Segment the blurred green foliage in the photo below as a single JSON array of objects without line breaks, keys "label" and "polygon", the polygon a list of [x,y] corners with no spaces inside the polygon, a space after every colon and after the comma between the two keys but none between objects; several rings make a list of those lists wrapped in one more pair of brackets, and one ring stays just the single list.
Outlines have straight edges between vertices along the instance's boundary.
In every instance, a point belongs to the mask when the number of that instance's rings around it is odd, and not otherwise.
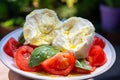
[{"label": "blurred green foliage", "polygon": [[0,0],[0,23],[2,27],[6,27],[6,28],[10,27],[14,27],[23,26],[25,19],[26,15],[30,13],[32,10],[36,9],[47,8],[55,10],[57,12],[58,16],[60,19],[72,17],[70,16],[78,16],[90,19],[95,18],[97,17],[98,19],[98,8],[99,10],[98,6],[101,1],[99,0]]},{"label": "blurred green foliage", "polygon": [[113,7],[118,7],[116,8],[120,7],[120,0],[103,0],[103,3],[108,6]]},{"label": "blurred green foliage", "polygon": [[16,18],[12,18],[7,20],[3,22],[1,22],[1,26],[3,26],[5,28],[10,28],[8,27],[14,28],[15,27],[19,27],[23,26],[24,20],[22,17],[18,17]]},{"label": "blurred green foliage", "polygon": [[57,12],[59,17],[61,18],[59,19],[69,18],[69,17],[77,15],[77,8],[75,7],[69,8],[66,6],[61,6],[55,11]]}]

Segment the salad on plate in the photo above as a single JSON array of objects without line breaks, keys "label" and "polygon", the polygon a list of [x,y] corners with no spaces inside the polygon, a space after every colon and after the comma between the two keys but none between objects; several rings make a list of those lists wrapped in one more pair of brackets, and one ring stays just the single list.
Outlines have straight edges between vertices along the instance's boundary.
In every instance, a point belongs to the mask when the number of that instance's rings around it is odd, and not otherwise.
[{"label": "salad on plate", "polygon": [[95,29],[93,25],[89,20],[79,17],[72,17],[68,19],[63,22],[59,20],[56,13],[52,10],[46,9],[39,9],[33,11],[29,14],[26,16],[26,20],[24,26],[23,25],[23,30],[20,36],[18,36],[18,40],[12,37],[7,41],[3,48],[4,52],[12,58],[13,58],[16,65],[19,69],[28,72],[45,73],[53,75],[66,76],[70,74],[90,74],[96,70],[96,68],[103,66],[107,61],[107,58],[104,49],[106,45],[104,41],[99,37],[95,34]]}]

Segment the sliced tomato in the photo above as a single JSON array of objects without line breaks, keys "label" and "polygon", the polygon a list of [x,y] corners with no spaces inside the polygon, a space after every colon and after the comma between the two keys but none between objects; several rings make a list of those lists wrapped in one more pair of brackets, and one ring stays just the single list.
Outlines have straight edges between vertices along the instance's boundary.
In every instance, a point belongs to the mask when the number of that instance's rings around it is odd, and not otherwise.
[{"label": "sliced tomato", "polygon": [[88,56],[88,58],[87,58],[92,66],[96,66],[97,67],[101,66],[106,63],[107,60],[106,55],[104,52],[104,50],[98,45],[93,45],[90,50]]},{"label": "sliced tomato", "polygon": [[94,40],[93,45],[98,45],[102,47],[100,48],[104,48],[105,47],[105,43],[102,39],[97,36],[94,36]]},{"label": "sliced tomato", "polygon": [[74,53],[68,52],[60,52],[62,53],[58,53],[54,56],[42,62],[41,64],[44,70],[49,73],[57,75],[64,75],[64,76],[69,74],[73,68],[76,60],[73,54]]},{"label": "sliced tomato", "polygon": [[18,47],[18,51],[17,49],[14,59],[15,57],[15,61],[17,65],[21,70],[33,72],[39,72],[41,70],[41,66],[34,67],[30,68],[32,67],[29,67],[28,63],[31,53],[33,50],[34,49],[29,46],[23,46],[19,48]]},{"label": "sliced tomato", "polygon": [[92,67],[91,70],[81,69],[83,68],[74,67],[73,71],[76,73],[83,74],[89,74],[94,71],[95,71],[96,67]]},{"label": "sliced tomato", "polygon": [[4,47],[4,49],[5,53],[12,57],[14,56],[14,52],[16,51],[18,42],[17,42],[12,36],[7,42]]}]

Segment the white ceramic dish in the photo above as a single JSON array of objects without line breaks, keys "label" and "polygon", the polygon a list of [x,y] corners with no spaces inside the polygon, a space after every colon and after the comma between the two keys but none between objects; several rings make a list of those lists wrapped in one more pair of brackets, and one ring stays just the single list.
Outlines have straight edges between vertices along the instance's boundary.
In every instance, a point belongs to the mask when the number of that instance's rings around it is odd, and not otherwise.
[{"label": "white ceramic dish", "polygon": [[11,37],[15,37],[13,38],[18,39],[18,37],[21,33],[22,32],[22,28],[20,28],[10,33],[3,38],[0,42],[0,58],[1,60],[4,64],[5,65],[10,69],[16,72],[17,73],[27,77],[39,80],[41,79],[43,80],[43,79],[47,80],[45,79],[50,80],[57,80],[55,79],[60,80],[78,80],[91,78],[99,75],[105,72],[109,69],[111,68],[115,61],[116,57],[115,51],[113,47],[110,42],[100,35],[96,33],[96,35],[103,39],[105,41],[106,45],[105,49],[104,50],[106,54],[107,58],[107,60],[106,64],[105,64],[102,66],[96,69],[96,71],[92,72],[94,73],[82,75],[72,76],[64,76],[66,77],[60,76],[53,76],[55,77],[51,76],[43,75],[31,73],[32,72],[26,72],[21,70],[16,67],[18,66],[16,66],[14,61],[13,58],[12,58],[7,55],[6,54],[3,50],[3,47],[8,39]]}]

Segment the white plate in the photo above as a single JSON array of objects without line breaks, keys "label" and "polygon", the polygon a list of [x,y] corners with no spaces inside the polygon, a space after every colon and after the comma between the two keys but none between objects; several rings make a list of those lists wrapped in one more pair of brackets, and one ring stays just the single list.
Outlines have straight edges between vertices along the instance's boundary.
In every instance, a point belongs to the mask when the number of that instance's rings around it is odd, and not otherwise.
[{"label": "white plate", "polygon": [[3,63],[10,69],[16,72],[17,73],[27,77],[40,80],[40,79],[44,80],[43,79],[53,80],[57,79],[58,80],[75,80],[86,79],[97,76],[105,72],[109,69],[111,68],[115,61],[116,57],[115,51],[113,47],[110,43],[110,42],[100,35],[96,33],[96,35],[103,39],[105,41],[106,45],[105,49],[104,50],[106,54],[107,58],[107,60],[106,64],[105,64],[102,66],[96,69],[96,71],[92,72],[94,73],[82,75],[72,76],[64,76],[66,77],[62,76],[55,76],[57,77],[43,75],[39,74],[35,74],[30,72],[26,72],[19,69],[17,67],[14,62],[13,58],[12,58],[7,55],[6,54],[3,50],[3,47],[7,41],[10,37],[15,37],[13,38],[18,39],[18,37],[21,33],[22,32],[22,28],[21,28],[19,29],[18,29],[10,33],[3,38],[0,42],[0,58]]}]

